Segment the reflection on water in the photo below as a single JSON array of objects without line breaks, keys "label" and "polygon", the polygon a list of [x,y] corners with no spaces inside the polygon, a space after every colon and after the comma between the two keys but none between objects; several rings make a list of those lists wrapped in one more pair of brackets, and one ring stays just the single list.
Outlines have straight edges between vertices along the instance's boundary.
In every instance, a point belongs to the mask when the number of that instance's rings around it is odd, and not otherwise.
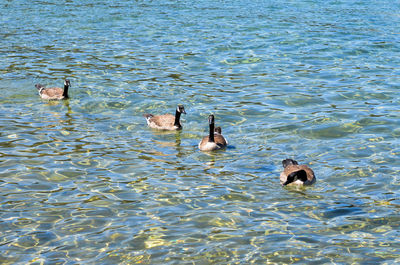
[{"label": "reflection on water", "polygon": [[[270,3],[263,1],[225,3],[211,2],[140,2],[122,1],[96,5],[87,0],[61,3],[14,1],[1,2],[4,26],[0,40],[0,177],[0,264],[62,263],[129,264],[133,263],[156,264],[296,263],[399,263],[399,222],[399,119],[398,62],[399,45],[397,5],[388,1],[351,3],[326,2],[323,7],[315,1],[296,1],[289,3]],[[278,181],[283,158],[294,158],[311,166],[319,179],[314,186],[305,188],[281,187]],[[149,129],[142,115],[150,111],[156,113],[171,112],[179,102],[184,104],[188,114],[182,119],[183,131],[163,132]],[[198,143],[208,130],[207,118],[213,112],[230,144],[227,149],[211,153],[198,151]],[[39,99],[34,83],[56,84],[68,77],[72,84],[69,100],[49,102]]]}]

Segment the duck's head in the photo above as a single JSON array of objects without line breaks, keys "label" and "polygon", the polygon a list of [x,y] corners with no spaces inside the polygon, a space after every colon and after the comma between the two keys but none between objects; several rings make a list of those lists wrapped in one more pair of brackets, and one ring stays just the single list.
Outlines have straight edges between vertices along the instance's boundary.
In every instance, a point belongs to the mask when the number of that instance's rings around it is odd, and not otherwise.
[{"label": "duck's head", "polygon": [[209,121],[210,126],[212,124],[214,124],[215,120],[214,115],[210,114],[212,115],[209,115],[209,120],[208,118]]},{"label": "duck's head", "polygon": [[177,104],[177,108],[176,111],[180,113],[186,114],[186,112],[183,105],[179,104],[178,106]]}]

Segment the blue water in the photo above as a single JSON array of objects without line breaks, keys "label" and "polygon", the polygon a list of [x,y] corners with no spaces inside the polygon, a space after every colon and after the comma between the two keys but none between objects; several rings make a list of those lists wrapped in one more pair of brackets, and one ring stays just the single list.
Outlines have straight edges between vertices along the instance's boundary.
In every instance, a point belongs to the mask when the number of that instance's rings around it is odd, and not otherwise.
[{"label": "blue water", "polygon": [[[400,193],[399,189],[400,119],[400,3],[396,1],[319,1],[315,0],[275,1],[95,1],[91,0],[43,1],[3,0],[0,4],[0,205],[0,263],[5,264],[250,264],[281,263],[310,264],[394,264],[400,262]],[[316,185],[305,188],[281,188],[279,181],[282,160],[289,157],[311,166],[317,177]],[[184,104],[188,115],[183,116],[181,132],[160,132],[147,128],[143,113],[173,113],[177,104]],[[198,152],[197,143],[207,134],[208,116],[212,112],[229,143],[227,150],[210,153]],[[65,77],[71,80],[70,99],[62,102],[48,102],[40,99],[34,85],[62,86]]]}]

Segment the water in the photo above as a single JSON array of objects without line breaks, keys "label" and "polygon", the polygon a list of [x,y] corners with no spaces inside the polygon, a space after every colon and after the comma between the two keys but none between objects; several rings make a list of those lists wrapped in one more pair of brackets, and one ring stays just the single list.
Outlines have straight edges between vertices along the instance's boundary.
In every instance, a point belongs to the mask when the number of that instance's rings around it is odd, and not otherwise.
[{"label": "water", "polygon": [[[5,264],[135,264],[164,264],[333,263],[391,264],[400,262],[400,193],[399,189],[400,153],[400,79],[400,4],[396,1],[318,1],[314,0],[278,1],[76,1],[41,1],[5,0],[1,2],[0,33],[0,263]],[[310,165],[317,175],[316,185],[308,188],[281,188],[279,181],[282,160],[289,157]],[[143,113],[173,113],[177,103],[183,103],[188,114],[183,116],[183,132],[157,132],[146,127]],[[207,132],[207,117],[212,112],[231,145],[226,150],[212,153],[199,152],[196,145]],[[62,102],[45,102],[38,97],[34,83],[61,86],[65,77],[71,80],[70,99]]]}]

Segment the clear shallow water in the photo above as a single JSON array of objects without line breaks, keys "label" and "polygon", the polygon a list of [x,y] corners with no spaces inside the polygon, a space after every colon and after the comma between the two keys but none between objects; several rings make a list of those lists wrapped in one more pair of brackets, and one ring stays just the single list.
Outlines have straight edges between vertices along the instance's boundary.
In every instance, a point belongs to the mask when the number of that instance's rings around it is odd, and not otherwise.
[{"label": "clear shallow water", "polygon": [[[0,60],[0,207],[0,261],[5,264],[50,263],[142,264],[277,263],[395,263],[400,261],[399,123],[400,5],[391,1],[294,1],[283,3],[276,1],[194,2],[86,1],[5,1],[1,3]],[[281,188],[279,182],[281,160],[290,157],[311,165],[317,175],[317,185],[304,189]],[[188,114],[183,117],[183,132],[174,133],[152,131],[145,126],[144,113],[172,113],[179,102],[184,104]],[[202,136],[207,134],[207,115],[213,113],[231,145],[227,150],[213,153],[200,153],[196,146]],[[71,99],[63,102],[47,102],[39,99],[34,84],[61,85],[66,76],[72,81]]]}]

